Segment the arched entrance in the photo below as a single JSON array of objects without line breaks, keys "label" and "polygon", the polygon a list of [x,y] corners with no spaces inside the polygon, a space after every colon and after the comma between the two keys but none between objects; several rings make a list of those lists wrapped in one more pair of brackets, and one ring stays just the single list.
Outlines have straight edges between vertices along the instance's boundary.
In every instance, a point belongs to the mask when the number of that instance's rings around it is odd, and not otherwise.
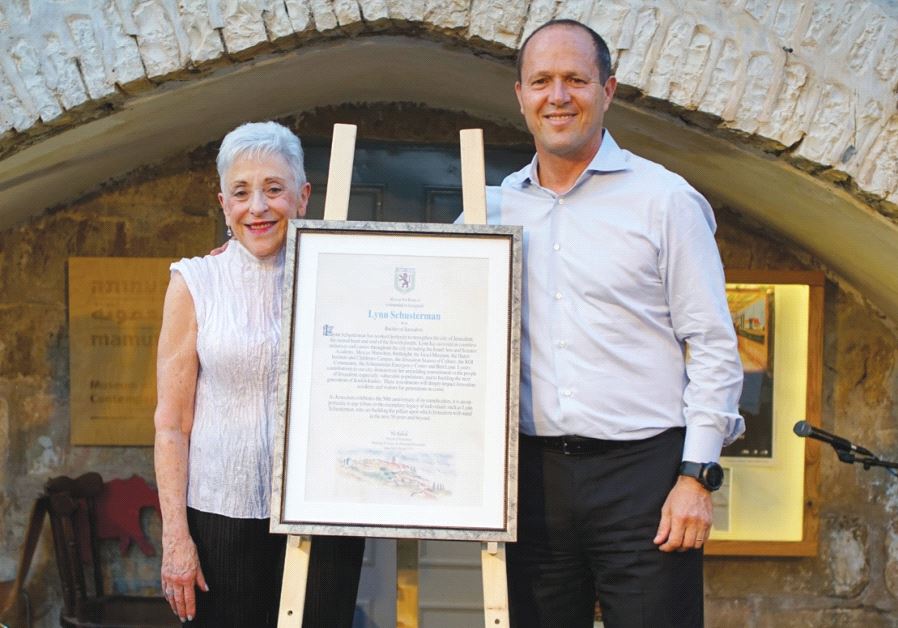
[{"label": "arched entrance", "polygon": [[[483,54],[481,50],[459,48],[454,40],[439,42],[403,36],[369,35],[361,37],[328,41],[232,66],[192,82],[170,84],[127,102],[123,110],[57,134],[0,162],[0,226],[9,225],[46,207],[64,203],[108,180],[216,139],[241,121],[285,117],[320,107],[347,103],[412,102],[522,127],[513,91],[514,73],[511,63]],[[898,319],[898,275],[890,271],[898,265],[898,227],[834,182],[812,176],[730,134],[708,131],[643,105],[633,93],[621,95],[606,121],[622,145],[678,171],[710,197],[788,237],[826,264],[835,275],[846,279],[892,319]]]}]

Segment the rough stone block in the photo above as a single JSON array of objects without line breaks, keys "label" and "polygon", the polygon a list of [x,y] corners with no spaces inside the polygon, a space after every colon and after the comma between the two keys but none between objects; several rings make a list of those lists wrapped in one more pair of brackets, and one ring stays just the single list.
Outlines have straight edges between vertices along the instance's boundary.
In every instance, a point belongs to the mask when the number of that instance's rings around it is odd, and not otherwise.
[{"label": "rough stone block", "polygon": [[469,6],[470,2],[467,0],[428,0],[424,20],[438,27],[448,29],[460,29],[468,26],[469,18]]},{"label": "rough stone block", "polygon": [[[146,80],[146,75],[138,46],[134,38],[137,34],[137,30],[131,15],[127,12],[128,24],[126,24],[117,4],[112,0],[108,0],[104,10],[100,13],[101,31],[106,33],[110,47],[106,52],[104,64],[108,69],[109,80],[120,85],[126,85]],[[130,28],[134,29],[134,33],[129,33]]]},{"label": "rough stone block", "polygon": [[473,36],[505,45],[512,48],[517,48],[527,14],[527,6],[523,3],[510,3],[503,0],[472,0],[471,16],[469,32]]},{"label": "rough stone block", "polygon": [[766,122],[766,116],[771,88],[770,76],[775,72],[774,61],[770,54],[760,53],[751,55],[747,66],[744,86],[735,118],[735,127],[750,133],[756,132],[760,123]]},{"label": "rough stone block", "polygon": [[804,0],[791,0],[788,2],[784,2],[780,4],[775,13],[772,22],[772,26],[773,30],[782,41],[786,42],[790,41],[801,15],[808,3]]},{"label": "rough stone block", "polygon": [[778,86],[779,91],[767,122],[759,126],[759,131],[766,136],[776,140],[786,146],[790,146],[802,138],[806,128],[809,111],[811,92],[808,88],[808,68],[803,64],[788,60],[784,69],[783,79]]},{"label": "rough stone block", "polygon": [[850,90],[846,87],[836,83],[829,82],[823,85],[817,105],[803,141],[798,148],[797,155],[815,162],[826,165],[832,165],[839,160],[849,138],[845,135],[845,121],[851,118],[852,106],[852,98]]},{"label": "rough stone block", "polygon": [[225,23],[222,33],[227,50],[231,53],[235,53],[250,49],[268,40],[262,16],[260,4],[253,0],[240,0],[227,3],[223,16]]},{"label": "rough stone block", "polygon": [[40,68],[41,62],[34,50],[28,43],[20,39],[13,44],[10,51],[10,56],[15,66],[17,73],[32,101],[33,106],[42,120],[47,123],[62,114],[63,110],[53,93],[48,87]]},{"label": "rough stone block", "polygon": [[746,0],[744,8],[745,11],[761,24],[765,23],[769,17],[772,3],[771,0]]},{"label": "rough stone block", "polygon": [[589,0],[560,0],[556,3],[555,14],[555,18],[562,19],[574,19],[586,23],[588,23],[593,7],[596,3]]},{"label": "rough stone block", "polygon": [[879,39],[885,25],[885,17],[879,12],[869,15],[864,27],[860,34],[855,39],[848,53],[847,58],[848,65],[854,72],[861,72],[865,70],[869,60],[877,50],[878,45],[880,44]]},{"label": "rough stone block", "polygon": [[529,11],[521,36],[521,43],[534,30],[546,22],[554,18],[557,3],[553,0],[532,0],[530,3]]},{"label": "rough stone block", "polygon": [[335,15],[339,24],[343,26],[361,21],[361,14],[359,6],[356,0],[333,0],[333,6]]},{"label": "rough stone block", "polygon": [[398,20],[423,21],[426,6],[426,3],[419,0],[387,0],[387,4],[390,18]]},{"label": "rough stone block", "polygon": [[320,32],[333,29],[339,25],[330,0],[310,0],[310,6],[316,29]]},{"label": "rough stone block", "polygon": [[840,10],[835,16],[832,30],[827,40],[821,42],[826,46],[832,47],[835,51],[844,53],[854,40],[852,36],[858,24],[862,24],[866,18],[864,8],[870,4],[861,0],[847,0],[841,3],[834,3]]},{"label": "rough stone block", "polygon": [[0,110],[5,121],[3,124],[21,132],[27,130],[36,123],[39,118],[38,113],[26,103],[19,98],[3,68],[0,65]]},{"label": "rough stone block", "polygon": [[[10,422],[9,417],[9,405],[6,399],[0,395],[0,442],[9,443],[11,438]],[[7,463],[10,453],[10,447],[0,448],[0,486],[6,487],[9,479],[6,474]],[[0,364],[5,363],[6,359],[5,354],[5,344],[0,340]],[[11,509],[7,507],[0,507],[0,521],[3,521]],[[6,506],[5,501],[5,490],[0,492],[0,506]],[[15,576],[15,571],[10,576],[8,570],[3,577],[4,580],[12,580]],[[3,529],[9,529],[6,525]]]},{"label": "rough stone block", "polygon": [[801,40],[801,45],[806,47],[817,48],[825,48],[827,37],[833,28],[834,16],[838,7],[832,2],[825,1],[814,3],[808,23],[808,26]]},{"label": "rough stone block", "polygon": [[695,108],[698,102],[697,98],[703,75],[707,67],[713,42],[712,35],[702,27],[697,27],[691,34],[691,40],[680,63],[680,71],[671,77],[669,97],[672,102],[688,108]]},{"label": "rough stone block", "polygon": [[690,17],[685,16],[674,19],[668,28],[658,55],[655,60],[646,90],[649,95],[661,99],[667,99],[670,92],[671,83],[679,73],[682,58],[695,28],[694,23]]},{"label": "rough stone block", "polygon": [[1,100],[0,103],[0,134],[4,134],[9,131],[13,130],[13,125],[8,114],[6,109]]},{"label": "rough stone block", "polygon": [[725,119],[732,119],[732,114],[727,112],[736,87],[736,79],[739,75],[739,70],[742,64],[742,52],[736,42],[731,39],[725,39],[719,53],[706,90],[699,105],[700,109],[721,117]]},{"label": "rough stone block", "polygon": [[64,108],[70,109],[88,101],[88,94],[77,67],[58,37],[50,34],[45,41],[44,58],[44,75],[49,86],[54,92]]},{"label": "rough stone block", "polygon": [[620,49],[626,49],[632,46],[633,22],[634,14],[630,6],[620,0],[610,0],[604,2],[594,3],[590,16],[584,21],[604,38],[612,54],[612,63],[616,63]]},{"label": "rough stone block", "polygon": [[[176,30],[181,25],[176,25],[166,10],[165,6],[149,0],[141,0],[135,4],[133,15],[134,21],[138,31],[138,47],[149,78],[159,77],[173,72],[182,68],[182,51],[178,41]],[[185,45],[184,54],[186,58],[187,46]]]},{"label": "rough stone block", "polygon": [[760,628],[833,628],[852,627],[875,628],[894,628],[894,624],[887,614],[868,608],[840,609],[828,608],[809,609],[791,608],[784,610],[778,607],[762,606],[759,611],[759,616],[757,622],[751,625]]},{"label": "rough stone block", "polygon": [[885,583],[888,590],[892,597],[898,600],[898,523],[893,523],[889,529],[886,539],[886,549]]},{"label": "rough stone block", "polygon": [[390,16],[386,0],[358,0],[359,8],[363,19],[368,22],[376,22],[382,20],[387,20]]},{"label": "rough stone block", "polygon": [[78,49],[78,59],[83,81],[91,98],[96,99],[102,98],[114,92],[113,84],[109,79],[103,62],[104,56],[102,47],[95,37],[92,22],[86,17],[74,15],[68,18],[67,25],[72,38]]},{"label": "rough stone block", "polygon": [[618,80],[624,83],[640,89],[644,88],[646,75],[651,69],[648,54],[655,36],[659,29],[660,17],[657,8],[643,8],[638,13],[635,20],[632,35],[622,33],[622,39],[626,38],[629,42],[628,46],[619,46],[622,48],[618,59],[617,74]]},{"label": "rough stone block", "polygon": [[856,179],[860,169],[864,164],[869,156],[869,152],[876,142],[884,127],[888,125],[888,116],[885,112],[882,103],[874,98],[870,98],[863,105],[859,104],[854,122],[853,141],[843,153],[843,165]]},{"label": "rough stone block", "polygon": [[61,303],[56,305],[40,304],[24,304],[0,308],[0,322],[5,330],[6,341],[3,352],[3,360],[0,367],[0,377],[13,378],[29,376],[50,377],[58,370],[53,363],[62,330],[65,325],[65,308]]},{"label": "rough stone block", "polygon": [[[206,0],[181,0],[178,5],[182,27],[187,35],[189,56],[194,63],[202,63],[219,57],[224,53],[224,49],[219,29],[223,23],[218,3],[210,3]],[[216,20],[211,13],[214,9]]]},{"label": "rough stone block", "polygon": [[828,559],[826,562],[831,575],[830,586],[833,596],[850,597],[858,595],[866,585],[869,577],[867,559],[867,530],[858,519],[850,518],[840,518],[833,521],[828,531],[825,553]]},{"label": "rough stone block", "polygon": [[888,85],[892,85],[894,90],[898,90],[898,38],[898,34],[893,29],[885,33],[878,52],[878,59],[875,66],[878,77]]},{"label": "rough stone block", "polygon": [[[827,576],[819,566],[811,565],[809,561],[785,562],[759,557],[747,562],[741,562],[735,570],[731,562],[724,559],[705,557],[705,579],[706,595],[715,598],[738,598],[744,595],[746,582],[752,582],[752,596],[773,597],[786,594],[791,595],[806,595],[816,593],[819,588],[826,586],[824,580]],[[732,249],[736,250],[745,246],[745,232],[743,228],[734,236]],[[753,261],[761,251],[753,246],[750,255]],[[754,268],[765,268],[759,264]],[[744,254],[740,249],[738,255]]]},{"label": "rough stone block", "polygon": [[734,627],[739,626],[748,626],[752,625],[752,609],[750,603],[744,600],[722,599],[707,597],[705,599],[705,613],[707,618],[713,618],[713,625]]},{"label": "rough stone block", "polygon": [[289,36],[294,33],[290,18],[283,0],[262,0],[261,4],[262,8],[262,16],[265,28],[268,34],[269,39],[273,40]]},{"label": "rough stone block", "polygon": [[895,114],[889,121],[882,130],[865,159],[864,164],[858,175],[858,182],[866,190],[879,195],[886,196],[894,192],[898,186],[898,114]]},{"label": "rough stone block", "polygon": [[294,32],[299,33],[303,32],[310,28],[312,24],[312,15],[308,0],[285,0],[284,3]]}]

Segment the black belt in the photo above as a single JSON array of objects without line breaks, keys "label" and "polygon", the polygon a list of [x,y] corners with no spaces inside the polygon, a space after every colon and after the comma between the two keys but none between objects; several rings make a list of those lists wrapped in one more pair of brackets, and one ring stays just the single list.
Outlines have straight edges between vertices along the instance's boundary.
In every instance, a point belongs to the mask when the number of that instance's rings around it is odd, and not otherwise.
[{"label": "black belt", "polygon": [[570,455],[584,455],[597,454],[634,447],[638,447],[647,442],[673,432],[684,433],[686,428],[677,427],[666,430],[655,436],[642,440],[605,440],[573,435],[551,436],[533,436],[520,433],[522,443]]},{"label": "black belt", "polygon": [[621,446],[624,441],[617,441],[597,439],[574,435],[552,436],[533,436],[521,433],[522,442],[527,442],[543,448],[561,452],[567,455],[584,455],[602,453]]}]

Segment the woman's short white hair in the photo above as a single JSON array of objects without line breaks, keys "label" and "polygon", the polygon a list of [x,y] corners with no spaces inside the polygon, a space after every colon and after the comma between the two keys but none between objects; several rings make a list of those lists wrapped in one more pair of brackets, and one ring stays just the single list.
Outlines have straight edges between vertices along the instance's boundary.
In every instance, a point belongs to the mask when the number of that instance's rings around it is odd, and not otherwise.
[{"label": "woman's short white hair", "polygon": [[240,125],[225,136],[220,147],[217,158],[217,166],[222,192],[225,192],[225,175],[237,159],[243,158],[258,159],[263,156],[278,155],[285,160],[289,168],[294,172],[297,189],[307,182],[304,167],[304,155],[300,139],[289,129],[275,121],[247,123]]}]

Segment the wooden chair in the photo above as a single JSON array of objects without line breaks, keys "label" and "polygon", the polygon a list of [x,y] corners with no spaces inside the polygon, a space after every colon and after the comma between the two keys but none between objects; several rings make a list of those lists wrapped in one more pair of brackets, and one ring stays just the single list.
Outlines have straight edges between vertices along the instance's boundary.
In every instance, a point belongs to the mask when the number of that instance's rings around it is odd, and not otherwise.
[{"label": "wooden chair", "polygon": [[[60,616],[60,625],[64,627],[128,628],[176,627],[181,625],[163,598],[104,594],[103,578],[97,547],[96,497],[103,491],[103,480],[98,473],[87,473],[77,478],[59,477],[50,479],[45,486],[45,496],[53,534],[55,553],[63,590],[63,609]],[[92,564],[90,577],[85,576],[85,562]]]}]

